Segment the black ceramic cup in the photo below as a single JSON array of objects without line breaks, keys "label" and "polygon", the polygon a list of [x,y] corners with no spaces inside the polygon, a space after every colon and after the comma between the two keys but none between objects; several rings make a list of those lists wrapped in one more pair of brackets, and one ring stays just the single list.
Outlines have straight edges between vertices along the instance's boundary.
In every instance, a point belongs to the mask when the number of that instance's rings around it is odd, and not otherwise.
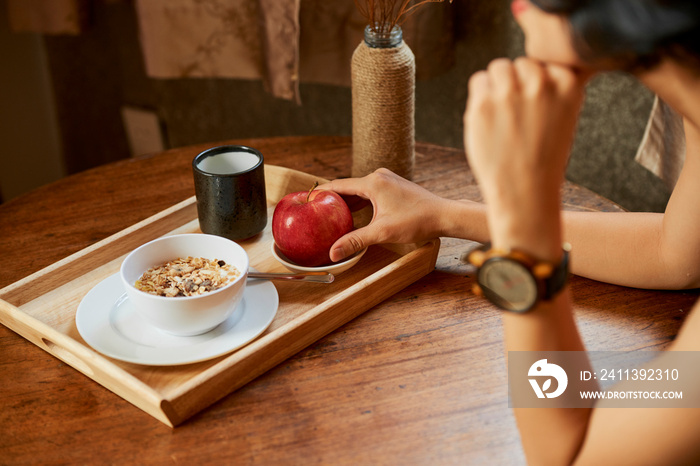
[{"label": "black ceramic cup", "polygon": [[244,146],[229,145],[211,148],[197,155],[193,161],[193,171],[199,223],[203,233],[213,234],[233,240],[241,240],[249,238],[261,232],[267,224],[267,211],[263,156],[258,150]]}]

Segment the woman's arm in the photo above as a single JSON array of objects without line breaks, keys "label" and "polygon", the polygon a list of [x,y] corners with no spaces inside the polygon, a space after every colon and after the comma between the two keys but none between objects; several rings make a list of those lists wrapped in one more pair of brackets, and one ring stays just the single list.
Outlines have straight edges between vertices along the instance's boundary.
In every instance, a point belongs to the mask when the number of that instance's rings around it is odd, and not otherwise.
[{"label": "woman's arm", "polygon": [[573,272],[577,274],[598,280],[633,287],[656,289],[683,289],[700,287],[700,237],[697,233],[700,229],[700,141],[697,133],[690,125],[686,125],[686,140],[687,152],[685,164],[664,214],[646,213],[602,213],[568,212],[564,215],[565,236],[574,245],[578,253]]},{"label": "woman's arm", "polygon": [[[572,262],[572,273],[603,282],[645,289],[687,289],[700,287],[700,221],[700,151],[696,150],[700,144],[693,144],[692,131],[688,131],[688,154],[684,168],[669,202],[665,213],[623,212],[563,212],[564,240],[571,244],[576,252],[576,260]],[[436,232],[436,236],[458,237],[483,242],[490,240],[486,219],[486,209],[483,204],[467,201],[455,202],[446,202],[443,214],[446,220],[441,223],[442,230]]]},{"label": "woman's arm", "polygon": [[[560,214],[560,188],[583,94],[584,83],[571,71],[560,67],[544,65],[527,59],[519,59],[512,63],[505,59],[491,62],[487,71],[476,73],[469,81],[469,99],[465,116],[465,143],[470,165],[478,181],[487,206],[487,221],[493,247],[502,250],[520,249],[538,260],[557,263],[561,260],[563,235]],[[550,408],[546,409],[514,409],[524,449],[529,461],[535,464],[569,464],[577,455],[584,440],[591,410],[581,409]],[[583,351],[583,346],[575,325],[568,287],[552,300],[541,302],[532,310],[524,314],[504,313],[503,318],[506,351]]]},{"label": "woman's arm", "polygon": [[380,169],[375,172],[362,178],[346,179],[338,179],[321,186],[322,189],[330,189],[346,197],[355,196],[370,202],[373,207],[373,217],[369,225],[353,231],[339,239],[331,248],[331,260],[338,261],[372,244],[391,243],[409,243],[432,239],[440,236],[453,237],[484,241],[488,238],[484,205],[469,201],[459,201],[442,198],[413,183],[402,178],[386,169]]},{"label": "woman's arm", "polygon": [[[687,128],[687,155],[685,165],[669,202],[665,213],[621,212],[563,212],[564,240],[571,243],[576,253],[576,260],[572,262],[572,273],[603,282],[639,288],[654,289],[684,289],[700,287],[700,220],[700,145],[693,129]],[[452,204],[451,216],[452,222],[446,226],[443,236],[457,236],[481,242],[489,241],[485,205],[464,201]]]}]

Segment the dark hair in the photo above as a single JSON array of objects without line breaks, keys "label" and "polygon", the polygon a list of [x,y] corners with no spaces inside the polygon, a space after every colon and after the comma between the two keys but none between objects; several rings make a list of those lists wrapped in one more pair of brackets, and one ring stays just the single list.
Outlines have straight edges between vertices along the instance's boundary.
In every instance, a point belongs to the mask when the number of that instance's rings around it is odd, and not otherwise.
[{"label": "dark hair", "polygon": [[575,47],[584,59],[612,58],[620,61],[626,69],[647,69],[653,67],[665,56],[670,56],[700,71],[700,0],[530,0],[534,5],[547,12],[566,16],[570,22]]}]

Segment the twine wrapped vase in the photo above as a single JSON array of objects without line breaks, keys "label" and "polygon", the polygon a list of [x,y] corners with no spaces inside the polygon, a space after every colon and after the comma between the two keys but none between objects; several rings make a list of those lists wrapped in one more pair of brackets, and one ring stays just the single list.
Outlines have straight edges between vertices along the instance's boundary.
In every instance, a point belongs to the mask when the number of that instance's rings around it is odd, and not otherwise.
[{"label": "twine wrapped vase", "polygon": [[401,28],[396,26],[389,32],[375,31],[369,25],[365,29],[365,39],[354,52],[351,63],[352,95],[353,152],[352,177],[359,177],[371,173],[380,167],[384,167],[407,179],[412,179],[414,165],[415,125],[415,58],[413,53],[403,40]]}]

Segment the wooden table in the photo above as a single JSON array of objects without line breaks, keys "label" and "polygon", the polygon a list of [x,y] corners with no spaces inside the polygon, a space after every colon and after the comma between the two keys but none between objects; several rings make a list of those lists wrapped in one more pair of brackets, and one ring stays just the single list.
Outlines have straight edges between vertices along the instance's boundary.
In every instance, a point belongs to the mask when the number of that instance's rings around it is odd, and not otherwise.
[{"label": "wooden table", "polygon": [[[505,367],[498,310],[470,294],[473,271],[460,260],[469,242],[444,238],[436,270],[173,430],[1,325],[0,328],[0,463],[172,463],[207,463],[222,460],[239,463],[519,464],[524,462],[517,429],[508,406]],[[193,195],[191,161],[198,152],[214,144],[203,144],[103,166],[66,178],[0,206],[0,284],[1,288]],[[661,349],[671,341],[696,298],[696,293],[647,291],[624,288],[575,277],[572,282],[578,322],[589,350]],[[350,175],[351,139],[334,137],[293,137],[234,141],[261,149],[267,162],[330,178]],[[418,143],[415,181],[443,197],[480,199],[462,151]],[[613,211],[621,208],[581,187],[567,184],[564,189],[565,208]]]}]

